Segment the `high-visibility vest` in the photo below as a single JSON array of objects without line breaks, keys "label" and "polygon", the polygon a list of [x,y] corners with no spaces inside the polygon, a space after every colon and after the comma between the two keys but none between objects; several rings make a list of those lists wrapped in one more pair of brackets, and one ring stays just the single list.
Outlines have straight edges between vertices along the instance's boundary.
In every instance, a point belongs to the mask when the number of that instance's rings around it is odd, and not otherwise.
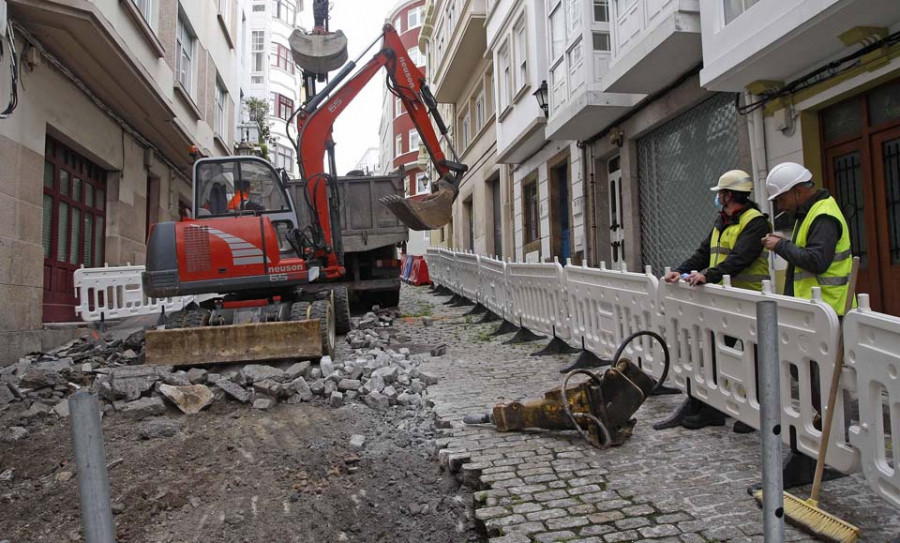
[{"label": "high-visibility vest", "polygon": [[242,191],[237,191],[227,205],[227,210],[240,210],[243,203],[249,200],[249,193]]},{"label": "high-visibility vest", "polygon": [[[713,228],[710,241],[710,262],[709,267],[715,267],[725,260],[732,251],[741,233],[752,220],[763,215],[760,211],[754,208],[749,208],[741,214],[737,223],[729,225],[720,232],[717,228]],[[731,278],[731,286],[757,291],[762,291],[762,281],[770,279],[767,252],[765,248],[757,258],[737,276]]]},{"label": "high-visibility vest", "polygon": [[827,270],[822,275],[817,275],[795,266],[794,277],[794,296],[808,299],[812,298],[812,288],[820,287],[823,300],[834,308],[839,316],[843,315],[849,288],[849,278],[852,266],[852,256],[849,229],[845,219],[834,197],[830,196],[815,203],[803,221],[795,231],[794,242],[798,247],[806,247],[810,227],[816,218],[823,215],[831,216],[838,220],[842,228],[841,236],[837,243],[833,260]]}]

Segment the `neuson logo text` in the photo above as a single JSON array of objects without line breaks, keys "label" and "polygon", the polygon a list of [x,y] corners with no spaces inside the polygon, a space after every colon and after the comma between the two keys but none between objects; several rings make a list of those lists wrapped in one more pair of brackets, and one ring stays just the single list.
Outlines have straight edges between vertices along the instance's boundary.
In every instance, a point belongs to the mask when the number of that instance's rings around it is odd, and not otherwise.
[{"label": "neuson logo text", "polygon": [[303,266],[299,264],[295,264],[293,265],[273,266],[268,269],[269,273],[281,273],[288,272],[303,271]]},{"label": "neuson logo text", "polygon": [[401,56],[400,61],[403,72],[406,77],[409,88],[411,90],[415,88],[414,82],[408,66],[406,62],[406,58]]}]

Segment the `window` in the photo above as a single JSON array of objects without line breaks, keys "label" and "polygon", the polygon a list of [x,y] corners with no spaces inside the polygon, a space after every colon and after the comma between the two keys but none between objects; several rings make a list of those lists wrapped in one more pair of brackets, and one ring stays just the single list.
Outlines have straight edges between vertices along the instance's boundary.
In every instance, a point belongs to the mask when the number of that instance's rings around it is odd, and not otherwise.
[{"label": "window", "polygon": [[423,65],[424,61],[423,56],[417,46],[413,46],[407,50],[408,55],[413,64],[418,67]]},{"label": "window", "polygon": [[551,62],[563,54],[565,47],[566,38],[565,31],[565,23],[562,5],[560,4],[554,10],[550,16],[551,46]]},{"label": "window", "polygon": [[466,149],[469,145],[471,137],[470,124],[470,119],[468,110],[465,110],[461,115],[459,124],[460,128],[459,134],[460,136],[459,142],[462,149]]},{"label": "window", "polygon": [[456,20],[456,6],[454,0],[448,3],[446,11],[447,26],[446,33],[447,36],[452,36],[455,28]]},{"label": "window", "polygon": [[499,84],[498,95],[498,110],[502,112],[507,107],[509,103],[510,90],[512,86],[511,81],[509,51],[508,46],[505,42],[500,50],[499,57],[500,75],[498,83]]},{"label": "window", "polygon": [[228,93],[224,87],[224,85],[217,77],[215,92],[215,118],[214,125],[215,134],[225,140],[226,112],[226,98]]},{"label": "window", "polygon": [[217,0],[218,8],[218,13],[222,18],[223,20],[228,21],[229,12],[230,0]]},{"label": "window", "polygon": [[725,23],[726,25],[730,23],[748,9],[757,3],[760,0],[723,0],[724,6]]},{"label": "window", "polygon": [[264,76],[251,76],[251,84],[254,85],[263,85],[264,83]]},{"label": "window", "polygon": [[132,0],[134,4],[145,20],[151,27],[153,26],[152,17],[152,0]]},{"label": "window", "polygon": [[523,197],[524,243],[527,244],[540,240],[539,220],[540,218],[538,188],[536,181],[532,180],[523,184]]},{"label": "window", "polygon": [[265,57],[265,31],[252,31],[252,71],[258,73],[264,71],[265,67],[264,61]]},{"label": "window", "polygon": [[403,154],[403,135],[397,135],[395,139],[395,144],[394,153],[395,157]]},{"label": "window", "polygon": [[418,173],[416,176],[416,194],[422,194],[428,192],[430,187],[429,184],[429,179],[427,173]]},{"label": "window", "polygon": [[394,25],[393,25],[395,29],[398,33],[402,31],[401,24],[401,19],[399,15],[395,18],[394,23]]},{"label": "window", "polygon": [[415,128],[409,132],[409,152],[418,152],[420,145],[420,138],[419,134]]},{"label": "window", "polygon": [[611,50],[611,43],[610,36],[609,32],[593,32],[593,51],[603,51],[607,52]]},{"label": "window", "polygon": [[252,8],[253,13],[254,12],[265,12],[266,10],[266,6],[263,2],[259,4],[254,4]]},{"label": "window", "polygon": [[176,35],[176,52],[177,56],[176,65],[176,77],[179,84],[191,95],[193,95],[193,63],[195,35],[189,25],[184,14],[179,11],[177,22]]},{"label": "window", "polygon": [[514,42],[516,67],[515,76],[515,89],[516,93],[527,85],[527,52],[526,29],[524,15],[516,25],[514,32]]},{"label": "window", "polygon": [[408,12],[407,21],[408,25],[407,30],[418,27],[422,24],[421,7],[416,8],[412,9]]},{"label": "window", "polygon": [[295,21],[296,7],[294,2],[290,0],[272,0],[273,16],[292,26],[293,26]]},{"label": "window", "polygon": [[571,36],[578,33],[581,23],[581,0],[565,0],[567,28],[569,36]]},{"label": "window", "polygon": [[609,22],[609,0],[594,0],[593,11],[594,9],[594,22]]},{"label": "window", "polygon": [[274,162],[276,168],[282,168],[290,172],[293,170],[294,162],[294,151],[288,147],[281,145],[275,145]]},{"label": "window", "polygon": [[401,99],[399,97],[395,97],[394,102],[394,111],[395,117],[397,117],[401,116],[404,112],[404,110]]},{"label": "window", "polygon": [[295,66],[290,51],[282,45],[278,44],[273,44],[273,55],[274,57],[272,66],[294,74],[295,72]]},{"label": "window", "polygon": [[294,103],[292,99],[278,93],[271,93],[272,104],[274,113],[275,116],[284,120],[288,120],[293,113]]},{"label": "window", "polygon": [[475,100],[474,113],[475,111],[475,127],[476,133],[480,132],[485,123],[485,96],[484,91],[481,91]]}]

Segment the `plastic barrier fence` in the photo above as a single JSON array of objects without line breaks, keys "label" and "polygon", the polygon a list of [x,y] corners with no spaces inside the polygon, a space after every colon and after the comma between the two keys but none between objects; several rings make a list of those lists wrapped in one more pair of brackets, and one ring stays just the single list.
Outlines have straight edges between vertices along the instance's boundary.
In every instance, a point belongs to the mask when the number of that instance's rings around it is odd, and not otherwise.
[{"label": "plastic barrier fence", "polygon": [[75,309],[76,313],[82,320],[90,322],[106,319],[118,319],[128,317],[160,313],[164,307],[168,313],[180,310],[187,304],[196,299],[192,296],[186,297],[173,297],[161,299],[146,297],[142,291],[141,274],[145,270],[144,266],[123,266],[121,267],[86,268],[77,269],[74,273],[75,294],[79,302]]},{"label": "plastic barrier fence", "polygon": [[479,256],[470,252],[456,253],[456,267],[455,271],[459,287],[458,294],[472,301],[477,303],[481,301],[480,291],[479,266]]},{"label": "plastic barrier fence", "polygon": [[445,249],[440,249],[441,277],[441,284],[453,292],[457,294],[456,279],[454,275],[455,259],[455,253]]},{"label": "plastic barrier fence", "polygon": [[850,368],[850,379],[844,378],[844,383],[855,383],[859,406],[859,422],[850,427],[850,441],[860,452],[862,469],[873,490],[896,507],[900,508],[900,436],[898,421],[900,417],[900,318],[870,311],[868,295],[859,295],[859,308],[847,314],[844,320],[845,362]]},{"label": "plastic barrier fence", "polygon": [[431,284],[427,263],[422,256],[415,256],[412,267],[412,271],[409,279],[409,283],[415,286],[418,286]]},{"label": "plastic barrier fence", "polygon": [[[820,299],[812,301],[756,292],[727,286],[707,285],[702,288],[689,287],[684,282],[672,285],[664,283],[659,284],[659,302],[664,318],[664,327],[672,358],[671,374],[676,385],[684,390],[690,388],[692,396],[757,429],[760,425],[756,359],[756,302],[773,299],[777,301],[779,326],[783,439],[788,444],[793,433],[799,451],[812,458],[817,457],[821,435],[812,422],[823,407],[814,405],[814,389],[821,391],[821,403],[826,403],[837,349],[840,325],[835,311]],[[847,444],[842,432],[834,432],[826,460],[829,465],[848,474],[858,468],[859,457],[855,449]],[[843,421],[843,402],[839,400],[835,413],[836,420]]]},{"label": "plastic barrier fence", "polygon": [[408,283],[412,271],[413,257],[410,255],[401,255],[401,261],[402,271],[401,280]]},{"label": "plastic barrier fence", "polygon": [[548,263],[511,263],[507,263],[507,286],[513,310],[511,323],[525,327],[533,332],[551,335],[555,332],[555,336],[566,341],[570,336],[570,320],[566,302],[565,281],[565,272],[560,262]]},{"label": "plastic barrier fence", "polygon": [[[571,321],[571,342],[602,358],[611,359],[619,346],[630,334],[644,330],[659,332],[659,319],[657,307],[657,290],[658,280],[652,276],[649,267],[643,274],[630,272],[623,266],[618,270],[607,269],[602,264],[600,269],[569,265],[565,268],[566,293]],[[645,372],[657,378],[661,376],[664,368],[664,359],[661,345],[651,338],[645,336],[634,341],[623,351],[623,356],[639,364]]]},{"label": "plastic barrier fence", "polygon": [[509,299],[507,286],[506,265],[502,260],[498,260],[487,257],[481,257],[479,262],[480,268],[479,272],[481,284],[481,303],[497,316],[508,320],[510,316],[509,309]]}]

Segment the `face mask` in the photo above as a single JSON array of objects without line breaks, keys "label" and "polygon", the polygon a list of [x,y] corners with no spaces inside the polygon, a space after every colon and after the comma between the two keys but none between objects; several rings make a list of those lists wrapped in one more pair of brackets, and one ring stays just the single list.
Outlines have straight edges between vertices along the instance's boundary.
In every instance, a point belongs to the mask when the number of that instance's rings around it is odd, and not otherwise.
[{"label": "face mask", "polygon": [[724,206],[723,205],[720,200],[720,198],[718,192],[715,196],[714,203],[715,209],[720,212],[722,211]]}]

